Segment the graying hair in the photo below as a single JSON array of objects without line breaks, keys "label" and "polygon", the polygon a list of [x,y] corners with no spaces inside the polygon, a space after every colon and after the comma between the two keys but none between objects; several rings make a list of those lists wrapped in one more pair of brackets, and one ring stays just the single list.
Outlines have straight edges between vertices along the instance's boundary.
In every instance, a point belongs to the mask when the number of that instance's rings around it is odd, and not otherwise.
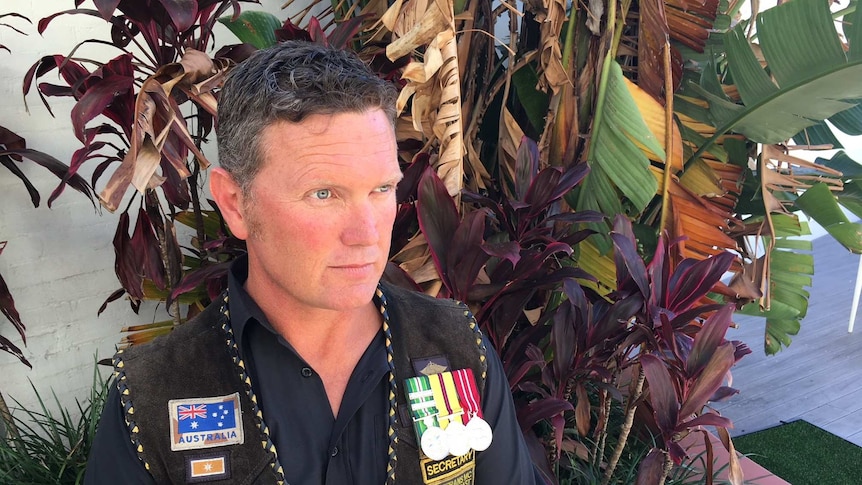
[{"label": "graying hair", "polygon": [[264,130],[269,126],[280,121],[297,123],[314,114],[358,113],[380,108],[394,125],[396,90],[392,84],[376,76],[363,62],[350,52],[308,42],[288,41],[257,52],[241,63],[229,74],[221,91],[218,106],[217,135],[220,165],[232,176],[246,194],[263,161],[260,144]]}]

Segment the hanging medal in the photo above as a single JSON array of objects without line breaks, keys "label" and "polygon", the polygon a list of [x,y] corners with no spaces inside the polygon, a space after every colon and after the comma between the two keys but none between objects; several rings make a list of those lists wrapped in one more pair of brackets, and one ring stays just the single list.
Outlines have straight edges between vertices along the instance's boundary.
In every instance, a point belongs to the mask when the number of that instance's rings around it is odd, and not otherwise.
[{"label": "hanging medal", "polygon": [[480,399],[472,370],[471,368],[457,370],[452,372],[456,389],[468,420],[465,427],[466,433],[466,438],[470,448],[476,451],[484,451],[491,445],[493,438],[493,432],[489,424],[483,419]]},{"label": "hanging medal", "polygon": [[430,376],[432,390],[440,412],[441,426],[446,434],[449,447],[449,453],[454,456],[461,456],[469,452],[471,448],[467,439],[467,431],[463,423],[464,414],[452,373],[448,371]]},{"label": "hanging medal", "polygon": [[449,452],[445,434],[438,419],[439,413],[431,386],[429,376],[419,376],[406,380],[407,397],[409,401],[415,429],[420,448],[425,455],[433,460],[441,460],[447,457]]}]

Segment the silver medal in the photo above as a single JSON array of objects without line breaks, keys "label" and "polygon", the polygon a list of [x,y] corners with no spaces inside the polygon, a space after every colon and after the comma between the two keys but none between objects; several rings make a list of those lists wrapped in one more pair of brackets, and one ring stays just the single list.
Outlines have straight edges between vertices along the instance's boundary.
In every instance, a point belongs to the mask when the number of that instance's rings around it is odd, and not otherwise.
[{"label": "silver medal", "polygon": [[471,448],[468,438],[468,429],[459,421],[451,421],[445,430],[447,440],[449,447],[448,449],[450,454],[454,456],[461,456],[469,452]]},{"label": "silver medal", "polygon": [[449,447],[446,434],[442,429],[435,426],[427,428],[421,437],[420,446],[423,453],[429,458],[435,461],[441,460],[445,458],[449,455]]},{"label": "silver medal", "polygon": [[477,416],[473,416],[468,422],[466,426],[467,436],[467,441],[472,449],[476,451],[484,451],[491,445],[493,437],[493,433],[489,424],[483,419]]}]

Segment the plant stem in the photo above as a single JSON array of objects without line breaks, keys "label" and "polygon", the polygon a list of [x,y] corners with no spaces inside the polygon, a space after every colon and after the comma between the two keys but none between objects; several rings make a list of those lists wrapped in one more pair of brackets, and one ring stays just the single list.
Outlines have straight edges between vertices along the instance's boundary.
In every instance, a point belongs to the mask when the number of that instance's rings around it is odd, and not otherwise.
[{"label": "plant stem", "polygon": [[5,426],[5,435],[0,438],[4,439],[11,438],[11,441],[17,445],[20,441],[20,434],[12,418],[11,412],[9,410],[1,391],[0,394],[0,418]]},{"label": "plant stem", "polygon": [[673,461],[670,457],[669,453],[667,451],[663,451],[665,461],[663,469],[662,474],[658,483],[658,485],[665,485],[666,480],[669,475],[673,465]]},{"label": "plant stem", "polygon": [[603,476],[601,484],[605,485],[609,484],[614,471],[621,457],[627,441],[628,436],[632,428],[635,412],[637,408],[637,403],[641,396],[645,379],[643,368],[639,366],[637,383],[633,394],[629,397],[626,416],[620,434],[619,440]]},{"label": "plant stem", "polygon": [[600,467],[604,457],[604,451],[607,439],[608,431],[608,426],[611,409],[611,401],[612,399],[606,389],[602,389],[601,393],[602,399],[602,423],[597,427],[602,431],[596,442],[593,455],[594,459],[594,463],[596,467]]}]

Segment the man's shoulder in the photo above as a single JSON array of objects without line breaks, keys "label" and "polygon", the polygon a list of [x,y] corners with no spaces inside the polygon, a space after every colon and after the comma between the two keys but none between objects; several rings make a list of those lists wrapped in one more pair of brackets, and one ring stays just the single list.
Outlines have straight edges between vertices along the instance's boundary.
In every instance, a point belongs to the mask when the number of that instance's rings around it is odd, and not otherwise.
[{"label": "man's shoulder", "polygon": [[435,307],[439,309],[450,309],[460,311],[466,310],[467,306],[456,300],[445,298],[436,298],[423,293],[419,291],[413,290],[387,283],[380,283],[384,294],[389,302],[393,302],[405,306],[417,305],[425,307]]}]

